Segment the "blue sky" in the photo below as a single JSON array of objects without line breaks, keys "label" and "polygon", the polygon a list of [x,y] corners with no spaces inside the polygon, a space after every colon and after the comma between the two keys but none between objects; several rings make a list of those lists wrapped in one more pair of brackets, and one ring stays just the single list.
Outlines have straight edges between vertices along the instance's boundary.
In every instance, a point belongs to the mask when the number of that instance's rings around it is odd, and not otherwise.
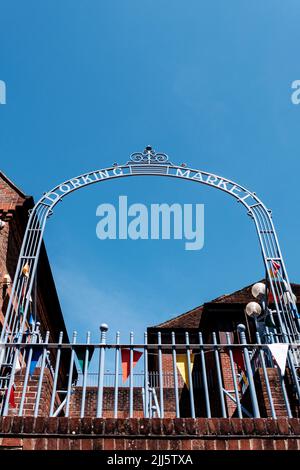
[{"label": "blue sky", "polygon": [[[299,283],[299,153],[300,107],[291,103],[291,83],[300,77],[300,62],[298,57],[300,5],[297,0],[208,1],[148,0],[106,1],[53,0],[17,2],[12,0],[1,5],[0,26],[0,77],[7,85],[7,104],[0,107],[0,154],[2,170],[26,192],[38,199],[42,193],[62,181],[87,171],[125,162],[132,152],[141,150],[148,144],[168,154],[171,160],[225,176],[255,191],[272,211],[291,280]],[[254,228],[244,209],[228,196],[210,188],[165,178],[131,178],[98,185],[78,191],[64,200],[48,223],[45,240],[69,331],[76,328],[81,334],[89,329],[96,340],[100,322],[108,322],[111,339],[118,328],[124,341],[132,328],[139,339],[146,326],[156,324],[224,293],[228,293],[261,278],[264,272]],[[128,195],[129,202],[205,203],[205,247],[199,252],[185,251],[181,241],[101,241],[96,238],[96,207],[103,202],[116,203],[119,195]]]}]

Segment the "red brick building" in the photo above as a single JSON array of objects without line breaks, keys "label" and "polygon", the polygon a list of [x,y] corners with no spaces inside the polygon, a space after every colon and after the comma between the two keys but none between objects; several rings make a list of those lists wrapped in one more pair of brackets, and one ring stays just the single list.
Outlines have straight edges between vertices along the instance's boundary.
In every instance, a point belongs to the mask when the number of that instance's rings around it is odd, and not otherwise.
[{"label": "red brick building", "polygon": [[[0,329],[3,322],[7,305],[9,300],[11,288],[11,283],[13,279],[24,234],[28,218],[28,212],[34,207],[34,199],[30,196],[26,196],[4,173],[0,171],[0,220],[2,226],[0,230],[0,284],[1,288],[0,303]],[[37,289],[33,296],[33,300],[36,310],[36,321],[40,322],[40,329],[43,335],[47,329],[50,333],[50,341],[56,342],[60,331],[64,332],[64,340],[68,342],[68,336],[58,297],[49,262],[44,243],[42,243],[36,282]]]}]

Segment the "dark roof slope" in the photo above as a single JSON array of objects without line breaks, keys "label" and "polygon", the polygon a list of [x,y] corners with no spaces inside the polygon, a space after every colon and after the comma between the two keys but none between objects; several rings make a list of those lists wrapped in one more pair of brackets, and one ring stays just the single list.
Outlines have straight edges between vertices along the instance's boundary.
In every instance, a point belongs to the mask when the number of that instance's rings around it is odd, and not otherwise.
[{"label": "dark roof slope", "polygon": [[[187,328],[198,328],[201,318],[204,309],[209,306],[213,304],[236,304],[245,305],[249,302],[254,300],[254,299],[251,293],[251,289],[254,283],[232,293],[220,296],[213,300],[195,308],[187,312],[175,317],[168,320],[160,324],[153,326],[152,328]],[[300,304],[300,284],[291,283],[291,287],[293,292],[297,298],[297,304]],[[264,282],[262,280],[256,282]]]}]

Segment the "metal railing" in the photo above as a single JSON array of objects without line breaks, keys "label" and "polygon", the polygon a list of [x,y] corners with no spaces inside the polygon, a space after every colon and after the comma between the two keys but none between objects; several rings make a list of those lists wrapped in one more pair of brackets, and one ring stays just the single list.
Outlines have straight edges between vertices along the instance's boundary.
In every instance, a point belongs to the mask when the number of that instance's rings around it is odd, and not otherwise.
[{"label": "metal railing", "polygon": [[[297,362],[300,352],[299,344],[288,344],[285,371],[281,370],[274,359],[266,342],[262,343],[258,332],[256,344],[247,344],[244,327],[239,325],[239,344],[231,344],[231,335],[226,333],[226,344],[218,344],[216,332],[212,334],[212,343],[204,344],[201,332],[192,335],[192,343],[188,332],[176,342],[175,332],[163,336],[151,334],[151,345],[145,332],[143,344],[135,344],[132,332],[128,344],[120,344],[120,336],[117,332],[115,344],[106,344],[106,326],[102,326],[100,342],[91,344],[89,332],[85,343],[77,343],[77,333],[73,334],[72,343],[63,343],[61,333],[58,343],[49,343],[49,333],[41,343],[32,335],[29,343],[7,343],[0,346],[0,408],[2,416],[13,414],[23,416],[132,417],[136,416],[153,417],[218,417],[259,417],[300,416],[300,389]],[[277,339],[270,335],[263,340],[274,343]]]}]

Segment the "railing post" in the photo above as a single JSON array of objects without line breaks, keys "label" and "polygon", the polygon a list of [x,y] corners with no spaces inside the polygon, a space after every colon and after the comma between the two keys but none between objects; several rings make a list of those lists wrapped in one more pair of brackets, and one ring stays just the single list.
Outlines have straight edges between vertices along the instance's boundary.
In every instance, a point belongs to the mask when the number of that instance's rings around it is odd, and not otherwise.
[{"label": "railing post", "polygon": [[120,337],[120,333],[119,330],[116,334],[116,339],[115,360],[115,369],[114,390],[114,418],[118,418],[118,397],[119,377],[119,355],[120,347],[119,349]]},{"label": "railing post", "polygon": [[195,419],[195,405],[194,401],[193,384],[191,366],[190,352],[189,337],[189,333],[187,332],[185,333],[186,345],[187,365],[188,373],[189,389],[190,399],[191,413],[191,417]]},{"label": "railing post", "polygon": [[175,397],[175,401],[176,417],[179,418],[180,416],[179,396],[178,391],[178,379],[177,372],[176,353],[176,352],[175,331],[171,333],[172,341],[172,353],[173,369],[174,385]]},{"label": "railing post", "polygon": [[44,344],[43,346],[43,350],[41,366],[39,380],[37,394],[34,412],[34,417],[37,417],[38,415],[39,406],[40,402],[42,388],[43,382],[44,373],[46,361],[47,351],[47,346],[49,339],[50,334],[49,331],[47,331]]},{"label": "railing post", "polygon": [[[238,388],[234,362],[233,358],[232,349],[228,348],[231,369],[235,395],[236,403],[237,407],[238,417],[241,418],[243,417],[242,413],[242,409],[240,401],[239,392]],[[226,336],[227,344],[231,346],[231,341],[229,332],[226,332]]]},{"label": "railing post", "polygon": [[[22,335],[18,334],[18,345],[16,345],[16,348],[13,356],[13,360],[11,372],[7,389],[6,390],[6,394],[3,411],[3,416],[7,416],[8,413],[10,396],[12,388],[14,385],[15,370],[20,350],[20,340]],[[11,348],[6,348],[9,349]]]},{"label": "railing post", "polygon": [[[266,364],[265,366],[264,352],[262,348],[259,348],[259,352],[261,365],[263,370],[264,378],[265,380],[268,397],[271,409],[272,418],[276,419],[277,418],[276,413],[274,406],[271,390],[267,371]],[[258,332],[256,332],[256,339],[258,344],[261,345],[261,340],[260,336]]]},{"label": "railing post", "polygon": [[[70,403],[72,388],[73,375],[74,363],[74,358],[75,352],[73,346],[71,349],[71,354],[69,370],[68,386],[67,390],[66,401],[66,407],[65,416],[69,418],[69,413]],[[77,334],[76,330],[75,332],[74,330],[72,344],[76,344]]]},{"label": "railing post", "polygon": [[[105,347],[100,347],[99,356],[99,360],[98,383],[98,389],[97,404],[97,408],[96,417],[98,418],[102,417],[103,403],[103,393],[104,377],[105,355]],[[106,342],[106,333],[108,330],[108,326],[105,324],[101,324],[100,329],[101,333],[100,338],[100,344],[105,346]]]},{"label": "railing post", "polygon": [[203,382],[205,399],[206,409],[207,418],[211,418],[211,413],[210,402],[208,385],[207,378],[207,374],[205,360],[205,355],[203,345],[203,339],[202,334],[200,331],[199,333],[200,354],[201,360],[202,376]]},{"label": "railing post", "polygon": [[161,332],[158,332],[158,357],[159,377],[159,385],[160,405],[160,417],[163,418],[164,416],[164,400],[163,391],[164,393],[163,386],[163,380],[162,361],[162,357],[161,338]]},{"label": "railing post", "polygon": [[225,401],[224,396],[223,384],[222,377],[218,347],[217,342],[216,333],[214,332],[212,333],[214,348],[214,352],[215,360],[217,375],[219,389],[219,393],[221,405],[222,413],[222,417],[226,418],[227,417]]},{"label": "railing post", "polygon": [[133,348],[134,339],[133,332],[130,332],[130,363],[129,368],[130,366],[129,383],[129,417],[132,418],[133,418],[133,357],[134,353]]},{"label": "railing post", "polygon": [[149,387],[148,366],[148,355],[147,342],[148,344],[147,332],[145,332],[144,335],[144,379],[145,399],[145,408],[144,413],[146,418],[149,418],[150,413],[149,394]]},{"label": "railing post", "polygon": [[[260,417],[260,413],[257,399],[254,381],[252,369],[249,354],[248,348],[244,347],[243,349],[246,368],[249,385],[251,401],[252,402],[253,414],[255,418],[259,418]],[[243,324],[239,324],[238,326],[238,330],[240,338],[241,343],[243,344],[247,344],[246,336],[245,333],[246,329],[244,325]]]},{"label": "railing post", "polygon": [[[86,395],[87,377],[89,361],[89,350],[88,346],[86,348],[84,362],[83,378],[82,391],[82,397],[81,406],[80,417],[83,418],[85,413],[85,403]],[[90,332],[87,332],[86,343],[88,345],[90,344]]]},{"label": "railing post", "polygon": [[59,371],[61,352],[61,346],[63,338],[63,332],[61,331],[59,335],[58,350],[57,348],[56,362],[54,376],[53,387],[51,400],[49,417],[50,416],[51,418],[53,415],[55,403],[57,384]]},{"label": "railing post", "polygon": [[[31,347],[28,352],[27,363],[24,379],[23,386],[20,403],[18,416],[22,416],[24,407],[27,390],[27,386],[29,378],[30,369],[32,358],[33,352],[33,348]],[[31,344],[35,344],[37,338],[35,332],[32,336],[32,340]]]}]

